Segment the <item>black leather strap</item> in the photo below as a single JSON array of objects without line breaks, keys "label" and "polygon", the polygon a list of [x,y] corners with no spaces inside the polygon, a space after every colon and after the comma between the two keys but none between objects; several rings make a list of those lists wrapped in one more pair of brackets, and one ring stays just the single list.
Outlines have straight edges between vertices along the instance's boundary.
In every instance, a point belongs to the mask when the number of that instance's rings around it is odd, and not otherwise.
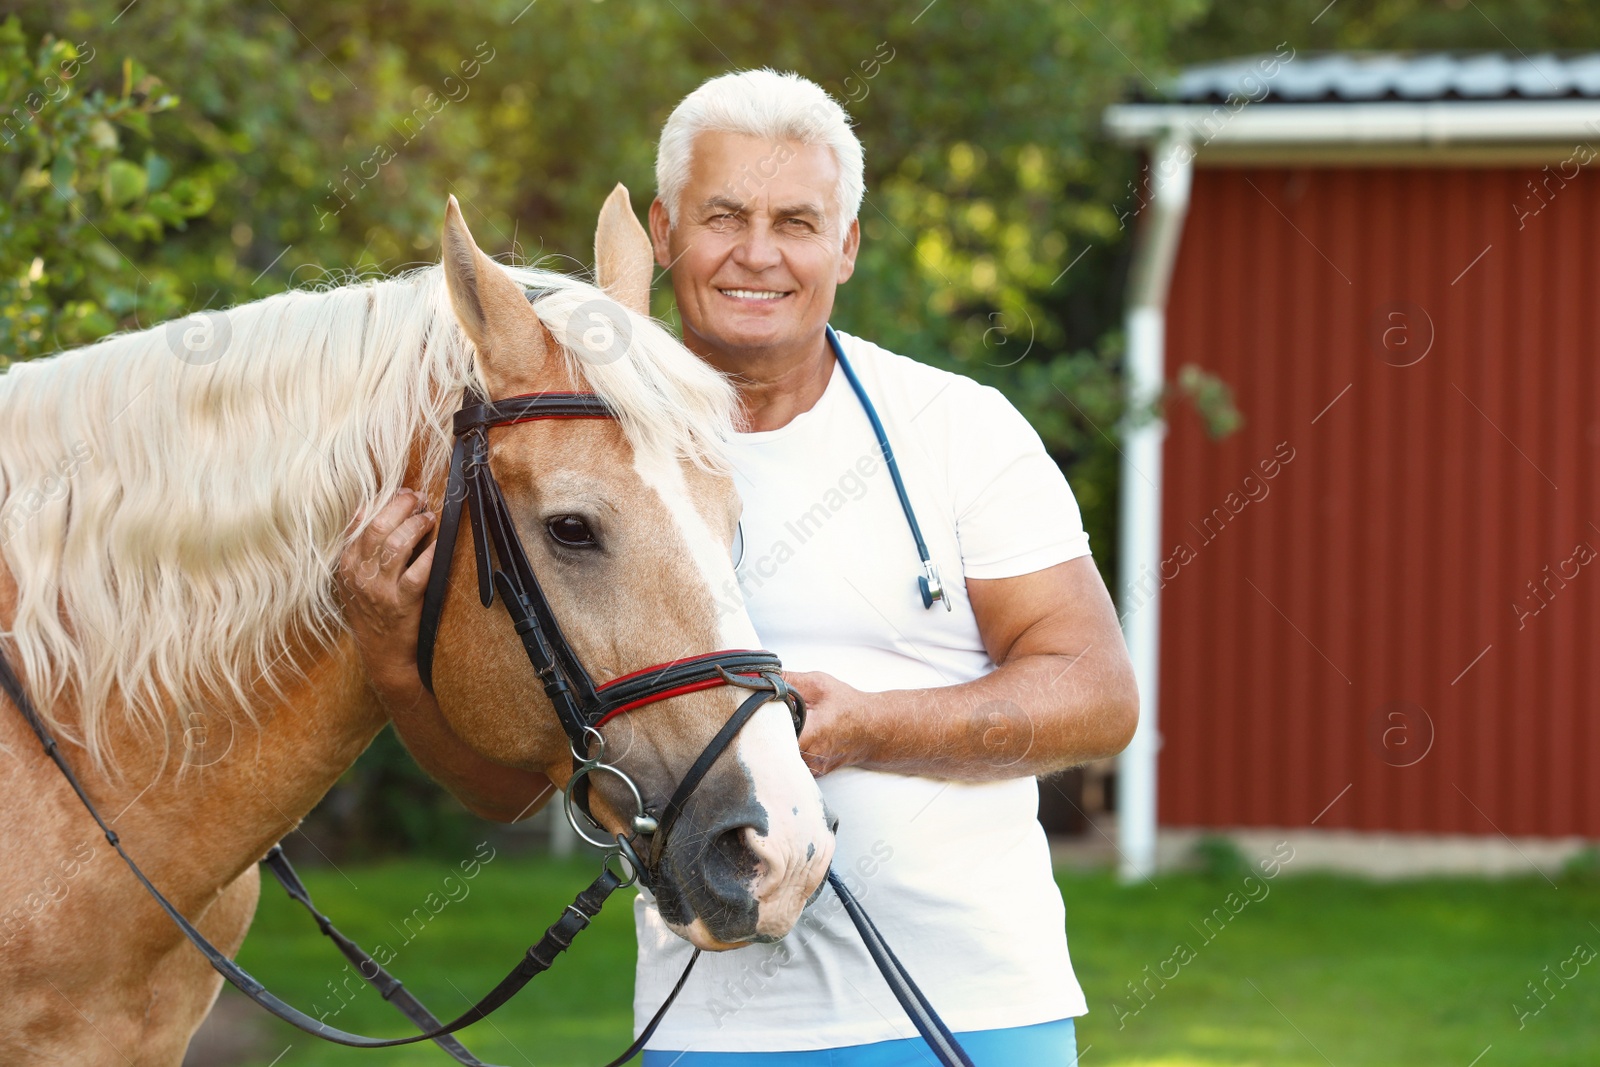
[{"label": "black leather strap", "polygon": [[701,954],[701,949],[695,948],[684,970],[667,997],[635,1040],[623,1053],[603,1067],[620,1067],[639,1054],[657,1030],[667,1011],[678,997]]},{"label": "black leather strap", "polygon": [[[574,653],[559,625],[522,546],[504,496],[485,463],[475,481],[480,489],[479,504],[470,516],[475,526],[485,527],[499,565],[495,572],[505,576],[514,595],[507,597],[505,605],[520,634],[530,629],[538,632],[546,661],[534,663],[577,752],[586,747],[585,730],[591,723],[589,711],[596,702],[594,684]],[[547,677],[553,663],[560,678]]]},{"label": "black leather strap", "polygon": [[[735,683],[765,690],[767,699],[784,698],[800,730],[804,704],[782,684],[780,661],[768,651],[720,652],[671,664],[597,688],[562,632],[527,555],[502,492],[489,465],[486,431],[492,427],[547,418],[610,418],[613,413],[596,395],[583,393],[542,393],[489,402],[469,389],[452,425],[458,437],[453,450],[433,565],[424,598],[418,645],[419,672],[425,685],[432,689],[434,651],[463,513],[470,527],[481,602],[487,608],[498,593],[570,744],[576,771],[592,745],[593,730],[610,715],[653,698],[670,697],[679,686],[708,681],[723,685],[741,674],[745,680]],[[700,769],[667,807],[667,822],[658,826],[649,851],[659,860],[666,836],[691,791],[752,712],[747,710],[730,730],[726,726],[696,764]],[[587,777],[580,777],[572,796],[579,809],[587,812]]]},{"label": "black leather strap", "polygon": [[482,429],[550,418],[572,419],[577,418],[611,419],[615,413],[594,393],[573,393],[547,392],[486,402],[479,396],[469,395],[454,417],[453,428],[456,435],[462,435],[473,429]]},{"label": "black leather strap", "polygon": [[693,792],[732,740],[758,709],[774,697],[770,691],[755,691],[743,702],[718,732],[685,774],[660,815],[657,829],[652,836],[652,846],[649,867],[653,870],[660,863],[666,840]]},{"label": "black leather strap", "polygon": [[871,956],[896,998],[943,1067],[973,1067],[972,1061],[923,994],[853,895],[834,871],[829,868],[828,882],[840,900]]},{"label": "black leather strap", "polygon": [[[378,991],[383,1000],[392,1004],[422,1032],[441,1029],[442,1024],[404,985],[355,942],[339,931],[328,917],[319,910],[280,845],[273,845],[261,863],[277,880],[289,897],[299,903],[311,915],[321,932],[331,940],[364,980]],[[450,1034],[434,1038],[435,1043],[463,1067],[488,1067]]]},{"label": "black leather strap", "polygon": [[445,495],[441,510],[433,560],[425,593],[419,629],[417,662],[422,683],[431,692],[433,688],[432,673],[435,644],[445,599],[466,491],[466,461],[472,445],[465,437],[458,437],[453,448]]},{"label": "black leather strap", "polygon": [[612,418],[611,410],[594,394],[572,393],[547,393],[488,402],[470,389],[453,420],[455,439],[439,521],[434,560],[424,598],[418,645],[418,668],[424,685],[432,692],[432,670],[435,646],[463,511],[471,497],[471,523],[481,602],[487,607],[492,602],[493,586],[489,550],[489,529],[483,521],[485,481],[490,483],[486,431],[489,427],[547,418]]},{"label": "black leather strap", "polygon": [[593,394],[546,393],[486,403],[470,391],[454,423],[458,438],[452,454],[429,583],[425,591],[418,640],[418,667],[423,683],[432,691],[435,645],[464,511],[470,528],[481,604],[491,606],[495,592],[500,592],[535,669],[576,752],[586,748],[584,707],[593,704],[594,685],[572,654],[521,545],[510,512],[489,465],[486,431],[489,427],[546,418],[610,418],[610,410]]}]

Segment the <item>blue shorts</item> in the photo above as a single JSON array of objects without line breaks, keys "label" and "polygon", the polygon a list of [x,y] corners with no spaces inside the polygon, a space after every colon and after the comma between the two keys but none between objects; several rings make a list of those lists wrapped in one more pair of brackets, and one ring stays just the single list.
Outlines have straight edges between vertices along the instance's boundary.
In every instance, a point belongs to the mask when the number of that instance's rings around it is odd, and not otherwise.
[{"label": "blue shorts", "polygon": [[[920,1037],[813,1051],[763,1052],[695,1052],[645,1051],[642,1067],[931,1067],[938,1062]],[[960,1033],[955,1036],[977,1067],[1076,1067],[1077,1059],[1074,1019],[1070,1018],[1029,1026]]]}]

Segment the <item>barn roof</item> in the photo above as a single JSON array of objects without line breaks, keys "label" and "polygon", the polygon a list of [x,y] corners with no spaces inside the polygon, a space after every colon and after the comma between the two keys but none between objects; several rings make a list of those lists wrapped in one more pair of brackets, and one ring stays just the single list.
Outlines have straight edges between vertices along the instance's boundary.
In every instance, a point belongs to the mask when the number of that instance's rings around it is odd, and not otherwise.
[{"label": "barn roof", "polygon": [[[1600,52],[1566,54],[1432,53],[1337,52],[1301,55],[1287,61],[1275,55],[1248,56],[1188,67],[1170,82],[1162,99],[1188,103],[1223,102],[1234,96],[1249,96],[1258,103],[1349,102],[1600,98]],[[1265,80],[1269,92],[1263,97],[1252,86],[1261,83],[1264,65],[1278,59],[1276,74]]]},{"label": "barn roof", "polygon": [[1203,64],[1184,69],[1162,87],[1106,109],[1105,128],[1116,140],[1136,144],[1185,143],[1204,164],[1337,161],[1381,163],[1512,164],[1560,161],[1583,145],[1600,144],[1600,53],[1523,53],[1365,52],[1297,53],[1285,45],[1278,51]]}]

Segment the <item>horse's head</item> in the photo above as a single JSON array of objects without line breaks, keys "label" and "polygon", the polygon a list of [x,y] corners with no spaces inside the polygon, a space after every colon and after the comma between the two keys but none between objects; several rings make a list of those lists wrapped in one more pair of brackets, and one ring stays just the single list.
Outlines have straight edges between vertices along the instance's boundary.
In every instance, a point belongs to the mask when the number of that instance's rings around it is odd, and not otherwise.
[{"label": "horse's head", "polygon": [[[560,419],[490,429],[490,467],[505,495],[518,534],[564,636],[596,685],[658,664],[719,650],[761,647],[739,598],[730,555],[741,507],[731,479],[714,461],[715,441],[702,439],[728,420],[732,389],[647,318],[652,266],[651,246],[620,185],[603,207],[596,238],[599,290],[572,282],[536,299],[476,246],[452,197],[443,230],[444,271],[455,316],[476,350],[477,369],[491,400],[546,391],[597,391],[607,398],[618,419]],[[664,846],[653,884],[664,919],[695,945],[713,950],[786,935],[825,875],[833,851],[830,818],[802,760],[787,707],[775,700],[758,710],[694,791]],[[561,784],[573,771],[568,743],[505,611],[478,603],[472,540],[463,530],[452,559],[433,561],[453,572],[438,637],[433,681],[442,711],[462,739],[493,760],[539,770]],[[676,696],[614,718],[601,728],[607,757],[638,784],[647,807],[659,813],[691,765],[749,692],[720,686]],[[625,784],[609,774],[589,777],[590,809],[610,833],[627,833],[636,808]]]}]

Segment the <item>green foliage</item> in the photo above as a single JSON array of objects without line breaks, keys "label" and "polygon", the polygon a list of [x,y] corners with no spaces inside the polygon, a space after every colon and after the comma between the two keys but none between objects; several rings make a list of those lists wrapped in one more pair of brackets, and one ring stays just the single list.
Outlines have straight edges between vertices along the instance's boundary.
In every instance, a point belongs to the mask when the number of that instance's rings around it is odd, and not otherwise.
[{"label": "green foliage", "polygon": [[[183,101],[150,124],[164,159],[216,191],[205,218],[136,257],[145,271],[170,270],[183,279],[187,306],[224,306],[298,283],[433,260],[444,195],[455,192],[483,246],[502,253],[573,256],[564,268],[587,266],[595,210],[615,181],[627,183],[641,211],[653,187],[654,141],[671,106],[704,78],[734,68],[774,65],[811,76],[847,104],[868,150],[868,200],[861,215],[866,239],[855,279],[842,289],[835,322],[886,346],[1001,387],[1035,424],[1074,482],[1102,566],[1110,568],[1119,425],[1125,405],[1120,378],[1120,286],[1126,234],[1116,218],[1132,160],[1098,135],[1102,106],[1124,95],[1135,66],[1157,77],[1174,32],[1202,13],[1203,0],[1167,0],[1134,6],[1111,0],[937,3],[921,11],[885,0],[782,6],[718,0],[641,0],[623,5],[560,0],[467,6],[435,0],[385,6],[287,0],[271,4],[192,0],[128,6],[116,0],[21,0],[28,29],[83,38],[108,53],[133,41],[140,61],[183,90]],[[113,177],[115,196],[131,195],[132,173]],[[671,319],[670,293],[661,293],[658,312]],[[86,72],[104,79],[109,61]]]},{"label": "green foliage", "polygon": [[1187,364],[1180,368],[1175,381],[1175,393],[1191,401],[1200,415],[1208,435],[1212,440],[1218,440],[1234,432],[1244,419],[1233,403],[1233,391],[1225,381],[1193,364]]},{"label": "green foliage", "polygon": [[1543,50],[1576,51],[1600,47],[1600,7],[1587,0],[1341,0],[1337,3],[1286,4],[1273,0],[1241,0],[1209,4],[1205,16],[1173,40],[1172,59],[1181,64],[1271,50],[1282,40],[1301,50],[1418,50],[1491,51],[1532,56]]},{"label": "green foliage", "polygon": [[[10,17],[0,27],[0,179],[12,195],[0,203],[0,368],[9,361],[86,343],[132,321],[156,322],[182,307],[182,282],[175,272],[135,261],[169,230],[211,209],[211,192],[204,180],[174,175],[172,165],[151,146],[151,117],[176,107],[179,101],[131,58],[118,62],[100,48],[45,36],[32,51],[18,19]],[[96,72],[113,69],[114,89],[88,88]]]}]

